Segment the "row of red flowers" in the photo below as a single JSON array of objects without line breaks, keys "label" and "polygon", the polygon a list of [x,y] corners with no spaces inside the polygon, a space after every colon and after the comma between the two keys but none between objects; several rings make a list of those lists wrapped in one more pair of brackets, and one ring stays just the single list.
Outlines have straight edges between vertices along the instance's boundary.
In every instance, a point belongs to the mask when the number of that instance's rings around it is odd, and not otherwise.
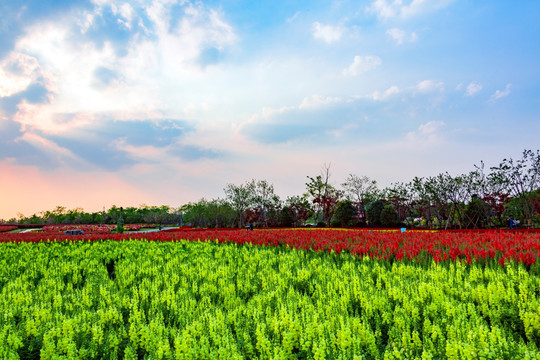
[{"label": "row of red flowers", "polygon": [[210,230],[183,229],[175,232],[136,233],[126,234],[87,234],[80,236],[69,236],[57,234],[37,233],[27,233],[23,234],[11,233],[0,234],[0,242],[74,241],[79,240],[87,241],[141,239],[152,241],[176,241],[184,239],[191,241],[216,241],[223,243],[251,244],[265,246],[284,246],[297,249],[340,253],[345,251],[357,256],[367,256],[380,259],[410,260],[423,261],[432,259],[436,262],[450,260],[485,262],[495,260],[502,264],[508,261],[515,261],[530,265],[535,264],[540,254],[540,233],[496,230],[477,232],[453,232],[449,231],[427,232],[417,231],[395,232],[364,230],[308,230],[294,229],[259,231],[234,230],[230,229]]},{"label": "row of red flowers", "polygon": [[6,232],[10,231],[15,230],[19,227],[11,225],[10,225],[0,225],[0,233],[2,232]]}]

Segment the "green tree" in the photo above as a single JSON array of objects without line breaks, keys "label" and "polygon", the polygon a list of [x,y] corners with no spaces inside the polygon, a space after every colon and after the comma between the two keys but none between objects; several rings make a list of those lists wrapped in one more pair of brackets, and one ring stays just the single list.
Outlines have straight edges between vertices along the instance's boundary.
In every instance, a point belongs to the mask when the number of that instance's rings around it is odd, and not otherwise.
[{"label": "green tree", "polygon": [[369,226],[380,226],[381,224],[381,213],[384,207],[385,203],[381,200],[377,200],[367,204],[366,209],[366,213],[367,221]]},{"label": "green tree", "polygon": [[284,227],[290,227],[294,226],[295,219],[294,218],[294,210],[291,206],[285,206],[280,210],[279,215],[279,226]]},{"label": "green tree", "polygon": [[321,174],[315,177],[306,176],[310,180],[306,183],[307,195],[311,199],[314,206],[315,216],[315,220],[319,223],[329,224],[338,202],[342,196],[342,192],[338,190],[329,183],[331,174],[330,169],[330,165],[325,164],[321,170]]},{"label": "green tree", "polygon": [[380,215],[380,222],[382,226],[387,227],[391,227],[396,226],[398,225],[400,220],[397,212],[395,208],[392,204],[386,204],[382,209]]},{"label": "green tree", "polygon": [[347,199],[339,201],[336,207],[333,218],[332,222],[332,226],[351,226],[355,218],[358,214],[358,209],[354,205],[352,201]]},{"label": "green tree", "polygon": [[308,218],[313,215],[313,210],[311,204],[307,198],[307,194],[302,196],[296,196],[288,197],[285,202],[287,208],[291,209],[291,214],[293,218],[293,222],[292,226],[303,226]]},{"label": "green tree", "polygon": [[535,215],[534,202],[534,192],[540,188],[540,150],[536,150],[536,153],[531,150],[524,150],[521,159],[515,160],[511,158],[505,159],[496,167],[491,168],[493,181],[502,184],[507,190],[507,191],[516,201],[517,218],[521,219],[527,226],[532,225],[532,220]]},{"label": "green tree", "polygon": [[366,176],[358,176],[353,174],[349,174],[342,186],[345,196],[355,204],[361,219],[365,220],[366,216],[365,211],[365,204],[377,200],[380,196],[380,192],[377,186],[377,182]]},{"label": "green tree", "polygon": [[490,211],[490,207],[487,203],[482,200],[477,197],[479,196],[473,196],[470,202],[465,206],[464,213],[464,217],[463,221],[466,228],[486,228],[489,223]]},{"label": "green tree", "polygon": [[253,189],[252,200],[252,205],[254,212],[256,215],[256,221],[268,228],[269,221],[272,216],[276,214],[281,205],[280,199],[275,193],[274,186],[265,180],[261,180],[257,181],[253,180],[248,186]]},{"label": "green tree", "polygon": [[231,184],[227,184],[224,190],[227,200],[231,206],[236,212],[236,216],[238,223],[239,228],[244,228],[244,220],[245,212],[253,205],[254,181],[239,185]]}]

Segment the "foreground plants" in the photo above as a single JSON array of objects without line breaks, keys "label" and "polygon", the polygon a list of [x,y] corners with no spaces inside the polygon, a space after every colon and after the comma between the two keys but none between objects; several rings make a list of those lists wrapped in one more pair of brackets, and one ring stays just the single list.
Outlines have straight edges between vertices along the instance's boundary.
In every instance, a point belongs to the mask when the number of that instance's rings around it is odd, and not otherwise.
[{"label": "foreground plants", "polygon": [[191,241],[115,241],[81,242],[0,243],[0,357],[8,359],[104,358],[151,359],[430,359],[532,359],[540,357],[540,277],[523,264],[511,261],[502,266],[497,263],[435,262],[393,262],[343,254],[296,250],[284,246],[270,247]]}]

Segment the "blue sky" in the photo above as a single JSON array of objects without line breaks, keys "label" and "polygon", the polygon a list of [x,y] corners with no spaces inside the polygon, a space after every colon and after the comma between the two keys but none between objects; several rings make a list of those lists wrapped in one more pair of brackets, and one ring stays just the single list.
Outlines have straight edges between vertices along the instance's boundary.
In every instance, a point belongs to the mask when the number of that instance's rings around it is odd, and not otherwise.
[{"label": "blue sky", "polygon": [[318,175],[322,165],[331,163],[333,183],[339,186],[349,173],[376,179],[381,187],[418,176],[434,176],[441,172],[466,173],[482,160],[491,167],[506,157],[519,157],[523,149],[538,149],[540,129],[540,3],[531,0],[476,2],[460,0],[276,1],[95,0],[91,1],[35,1],[3,2],[0,6],[0,193],[0,218],[14,217],[18,211],[26,215],[60,205],[95,211],[112,205],[167,204],[175,207],[187,202],[224,196],[223,187],[228,183],[240,183],[255,178],[271,181],[282,198],[304,192],[306,176]]}]

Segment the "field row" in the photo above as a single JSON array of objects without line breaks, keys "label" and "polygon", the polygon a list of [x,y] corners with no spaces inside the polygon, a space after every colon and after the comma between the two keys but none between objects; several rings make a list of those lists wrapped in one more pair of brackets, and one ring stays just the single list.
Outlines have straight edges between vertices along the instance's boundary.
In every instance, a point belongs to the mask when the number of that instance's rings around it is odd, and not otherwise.
[{"label": "field row", "polygon": [[509,261],[520,262],[529,267],[536,267],[537,260],[540,255],[540,232],[522,231],[468,231],[464,232],[442,231],[433,232],[419,231],[402,232],[348,229],[323,229],[309,230],[299,229],[246,231],[242,230],[211,230],[182,229],[174,231],[165,231],[152,233],[130,234],[91,234],[77,237],[51,233],[0,234],[0,242],[29,242],[82,240],[92,242],[107,239],[117,240],[144,239],[151,241],[178,241],[182,239],[192,241],[215,241],[229,243],[271,246],[281,246],[298,249],[339,253],[344,252],[361,257],[368,256],[372,258],[395,261],[420,261],[425,263],[450,261],[481,262],[497,262],[502,265]]},{"label": "field row", "polygon": [[[540,359],[540,277],[528,271],[523,264],[512,262],[504,265],[451,262],[421,266],[412,262],[392,262],[344,254],[295,250],[285,246],[265,247],[251,245],[221,244],[217,241],[139,241],[0,243],[0,357],[4,359],[55,359],[60,358],[103,359],[406,359]],[[245,232],[262,242],[270,233]]]}]

